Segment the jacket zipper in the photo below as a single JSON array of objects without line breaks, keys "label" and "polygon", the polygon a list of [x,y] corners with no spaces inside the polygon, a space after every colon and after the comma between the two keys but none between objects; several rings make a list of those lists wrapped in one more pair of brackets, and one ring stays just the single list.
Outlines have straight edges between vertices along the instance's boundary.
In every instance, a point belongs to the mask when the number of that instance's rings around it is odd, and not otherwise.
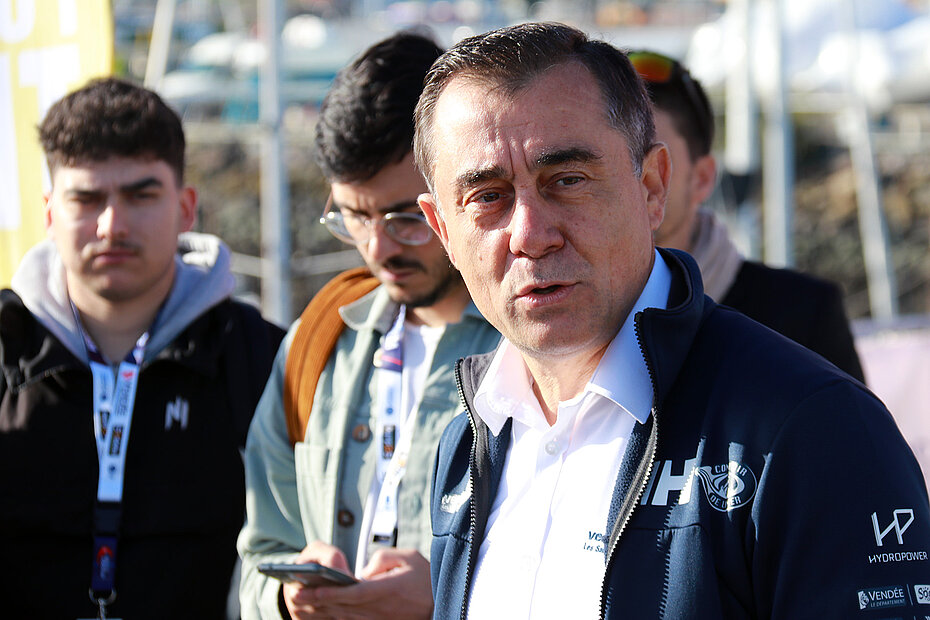
[{"label": "jacket zipper", "polygon": [[606,620],[606,604],[608,580],[608,573],[614,552],[637,504],[640,500],[653,469],[657,444],[658,432],[658,396],[656,386],[654,369],[651,360],[645,353],[639,321],[634,316],[634,326],[637,342],[646,364],[652,386],[653,394],[655,403],[651,411],[653,425],[646,448],[647,465],[645,470],[640,469],[640,476],[632,485],[618,514],[619,526],[616,538],[610,537],[614,541],[609,547],[605,564],[605,573],[602,583],[599,618]]},{"label": "jacket zipper", "polygon": [[478,429],[471,409],[466,401],[461,379],[461,371],[462,359],[456,363],[454,375],[458,394],[467,414],[472,433],[472,444],[469,459],[469,485],[472,490],[472,497],[470,503],[470,514],[468,560],[466,566],[460,620],[467,620],[467,601],[470,584],[474,554],[473,550],[476,534],[476,504],[474,494],[477,488],[474,477],[476,462],[477,441]]}]

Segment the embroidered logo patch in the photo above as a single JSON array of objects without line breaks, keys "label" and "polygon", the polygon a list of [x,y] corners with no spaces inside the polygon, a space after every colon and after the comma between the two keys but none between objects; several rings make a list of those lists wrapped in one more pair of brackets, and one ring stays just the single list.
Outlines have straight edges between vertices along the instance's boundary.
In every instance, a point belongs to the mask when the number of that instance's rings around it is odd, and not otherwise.
[{"label": "embroidered logo patch", "polygon": [[747,467],[735,461],[731,461],[727,464],[699,467],[696,472],[701,482],[702,487],[710,505],[716,510],[724,512],[736,509],[749,503],[752,499],[756,491],[757,483],[754,473]]}]

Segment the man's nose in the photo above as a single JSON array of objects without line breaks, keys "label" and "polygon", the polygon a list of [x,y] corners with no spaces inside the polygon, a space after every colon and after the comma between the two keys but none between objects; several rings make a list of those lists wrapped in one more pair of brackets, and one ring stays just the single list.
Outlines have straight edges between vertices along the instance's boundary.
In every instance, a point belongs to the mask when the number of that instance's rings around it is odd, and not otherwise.
[{"label": "man's nose", "polygon": [[371,258],[377,262],[382,262],[402,252],[404,246],[388,235],[380,219],[371,222],[369,232],[370,236],[366,244],[367,250]]},{"label": "man's nose", "polygon": [[126,237],[128,233],[128,224],[126,207],[120,203],[118,198],[107,199],[107,203],[97,220],[97,236],[101,239],[121,239]]},{"label": "man's nose", "polygon": [[524,256],[532,258],[539,258],[562,247],[564,239],[561,229],[562,223],[558,211],[558,206],[548,203],[536,190],[526,190],[515,194],[513,212],[509,228],[510,237],[509,244],[510,253],[516,256]]}]

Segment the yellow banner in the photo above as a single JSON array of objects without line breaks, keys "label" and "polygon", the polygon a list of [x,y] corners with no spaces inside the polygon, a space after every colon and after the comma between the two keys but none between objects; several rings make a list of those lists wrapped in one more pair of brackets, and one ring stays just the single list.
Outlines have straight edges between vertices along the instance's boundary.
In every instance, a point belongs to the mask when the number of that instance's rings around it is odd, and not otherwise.
[{"label": "yellow banner", "polygon": [[82,86],[89,78],[111,74],[113,62],[113,22],[109,0],[0,0],[0,287],[7,287],[23,253],[44,237],[43,195],[49,188],[48,176],[36,129],[51,104],[68,92]]}]

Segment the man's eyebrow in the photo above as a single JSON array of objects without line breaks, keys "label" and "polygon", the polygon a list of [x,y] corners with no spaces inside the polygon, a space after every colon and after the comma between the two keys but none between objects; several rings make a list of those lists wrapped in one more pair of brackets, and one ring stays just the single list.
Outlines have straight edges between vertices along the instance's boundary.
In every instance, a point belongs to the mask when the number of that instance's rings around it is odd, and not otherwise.
[{"label": "man's eyebrow", "polygon": [[[401,211],[413,208],[419,208],[418,201],[414,198],[399,201],[395,203],[377,208],[375,212],[382,214]],[[367,214],[367,211],[347,205],[343,205],[333,200],[333,207],[339,210],[343,210],[360,214]]]},{"label": "man's eyebrow", "polygon": [[147,177],[125,185],[121,185],[119,189],[124,193],[130,193],[139,191],[153,187],[162,187],[163,183],[157,177]]},{"label": "man's eyebrow", "polygon": [[101,196],[107,193],[103,190],[98,188],[82,188],[78,187],[76,188],[69,188],[64,191],[64,195],[70,197],[76,197],[78,196],[87,198]]},{"label": "man's eyebrow", "polygon": [[[590,149],[583,147],[570,147],[549,151],[545,151],[534,160],[534,165],[537,169],[570,162],[587,162],[602,159],[601,155]],[[469,170],[459,175],[455,180],[455,187],[460,190],[476,185],[488,180],[507,177],[508,173],[502,166],[492,166],[488,168]]]},{"label": "man's eyebrow", "polygon": [[455,188],[459,190],[474,186],[488,180],[506,177],[507,173],[502,166],[493,166],[488,168],[469,170],[457,176],[454,182]]},{"label": "man's eyebrow", "polygon": [[[136,181],[120,186],[119,191],[124,194],[137,192],[152,187],[163,187],[162,181],[155,177],[146,177]],[[64,193],[67,196],[96,197],[105,195],[108,190],[102,187],[97,186],[83,187],[78,186],[67,189]]]},{"label": "man's eyebrow", "polygon": [[585,147],[572,147],[550,151],[546,151],[539,155],[534,162],[535,166],[539,168],[573,162],[577,162],[582,163],[602,159],[601,155]]}]

